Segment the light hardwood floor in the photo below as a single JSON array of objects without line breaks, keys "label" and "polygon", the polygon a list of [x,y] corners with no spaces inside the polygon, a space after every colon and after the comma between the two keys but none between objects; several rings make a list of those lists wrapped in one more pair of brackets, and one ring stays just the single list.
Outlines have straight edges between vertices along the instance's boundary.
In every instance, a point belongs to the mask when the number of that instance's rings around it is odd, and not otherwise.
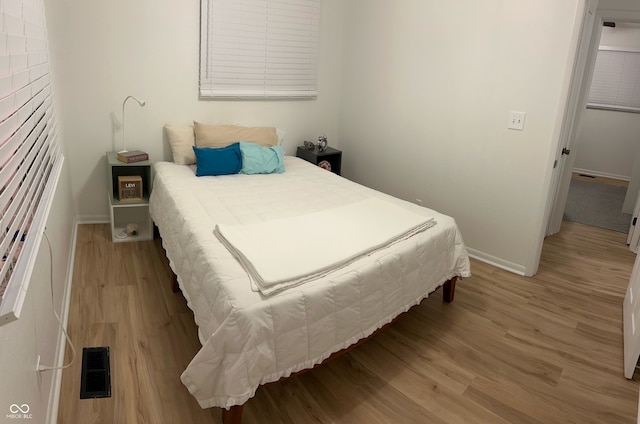
[{"label": "light hardwood floor", "polygon": [[[625,248],[625,234],[565,222],[559,234],[549,237],[545,243],[540,269],[534,278],[521,277],[476,261],[472,263],[473,277],[458,281],[455,302],[443,305],[440,291],[427,299],[380,334],[331,363],[284,382],[263,386],[245,406],[243,423],[613,423],[635,423],[639,384],[623,377],[622,322],[622,301],[635,256]],[[171,273],[158,240],[126,244],[111,244],[107,225],[81,225],[78,235],[68,331],[80,353],[83,346],[111,346],[112,398],[79,400],[80,358],[64,372],[58,423],[220,423],[220,409],[201,410],[178,378],[200,346],[192,316],[181,294],[170,292]]]},{"label": "light hardwood floor", "polygon": [[572,179],[595,182],[612,185],[623,187],[628,187],[629,181],[598,176],[590,176],[583,174],[578,173],[573,171],[572,175]]}]

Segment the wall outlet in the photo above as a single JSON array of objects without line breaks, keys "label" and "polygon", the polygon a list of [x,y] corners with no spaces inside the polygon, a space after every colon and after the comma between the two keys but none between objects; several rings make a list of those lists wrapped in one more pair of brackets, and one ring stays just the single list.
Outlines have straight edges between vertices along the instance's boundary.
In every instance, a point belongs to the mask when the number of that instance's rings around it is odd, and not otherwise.
[{"label": "wall outlet", "polygon": [[523,131],[524,129],[524,124],[526,113],[524,112],[515,111],[511,111],[508,123],[508,128],[511,129]]}]

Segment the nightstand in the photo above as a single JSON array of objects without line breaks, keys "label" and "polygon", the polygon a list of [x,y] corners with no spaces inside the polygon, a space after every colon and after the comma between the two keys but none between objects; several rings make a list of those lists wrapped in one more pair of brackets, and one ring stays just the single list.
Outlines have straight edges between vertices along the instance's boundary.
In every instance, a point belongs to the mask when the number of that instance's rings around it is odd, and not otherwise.
[{"label": "nightstand", "polygon": [[[116,152],[107,152],[108,187],[107,194],[109,205],[111,232],[113,242],[143,241],[153,239],[153,224],[149,212],[149,198],[152,187],[152,164],[149,160],[131,163],[125,163],[118,160]],[[142,185],[142,196],[138,199],[120,199],[119,177],[140,177]],[[134,236],[127,236],[127,224],[138,224],[138,234]]]},{"label": "nightstand", "polygon": [[296,156],[314,164],[317,165],[326,160],[331,166],[331,171],[338,175],[341,175],[341,166],[342,152],[339,150],[329,147],[328,147],[323,151],[319,151],[316,147],[314,150],[310,150],[302,146],[298,146]]}]

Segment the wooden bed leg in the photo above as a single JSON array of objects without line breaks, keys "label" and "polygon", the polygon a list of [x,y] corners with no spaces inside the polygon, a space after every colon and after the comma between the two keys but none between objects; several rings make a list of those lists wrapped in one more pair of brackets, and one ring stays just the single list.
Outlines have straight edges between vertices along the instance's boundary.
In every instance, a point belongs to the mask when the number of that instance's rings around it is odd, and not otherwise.
[{"label": "wooden bed leg", "polygon": [[177,276],[174,273],[171,285],[171,289],[173,293],[177,293],[180,292],[179,283],[178,285]]},{"label": "wooden bed leg", "polygon": [[453,302],[455,293],[455,285],[457,280],[457,276],[449,280],[443,285],[443,301],[447,303],[449,303]]},{"label": "wooden bed leg", "polygon": [[240,424],[241,422],[243,409],[243,405],[236,405],[226,409],[222,409],[222,424]]}]

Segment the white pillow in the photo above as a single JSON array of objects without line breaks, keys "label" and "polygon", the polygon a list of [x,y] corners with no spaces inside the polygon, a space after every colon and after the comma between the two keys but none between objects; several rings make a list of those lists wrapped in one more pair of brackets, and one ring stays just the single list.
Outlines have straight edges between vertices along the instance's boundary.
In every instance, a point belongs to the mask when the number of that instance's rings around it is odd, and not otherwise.
[{"label": "white pillow", "polygon": [[[275,130],[276,130],[277,140],[277,145],[282,145],[283,140],[285,136],[285,131],[281,129],[276,127]],[[242,123],[235,123],[237,124],[232,124],[234,125],[249,126],[253,126]]]},{"label": "white pillow", "polygon": [[194,120],[195,143],[197,147],[209,147],[216,148],[225,147],[235,142],[243,141],[252,142],[264,146],[273,146],[277,145],[278,141],[277,133],[275,127],[252,127],[229,124],[205,124]]},{"label": "white pillow", "polygon": [[190,165],[196,163],[195,152],[194,154],[193,147],[195,144],[195,136],[193,126],[189,125],[165,125],[164,128],[166,132],[168,140],[170,144],[173,156],[173,163],[180,164]]},{"label": "white pillow", "polygon": [[[194,154],[193,147],[195,144],[195,133],[193,125],[172,125],[168,124],[164,126],[172,152],[174,163],[179,164],[191,165],[196,163],[195,152]],[[279,128],[276,128],[276,132],[278,140],[278,145],[281,145],[285,135],[285,131]]]}]

